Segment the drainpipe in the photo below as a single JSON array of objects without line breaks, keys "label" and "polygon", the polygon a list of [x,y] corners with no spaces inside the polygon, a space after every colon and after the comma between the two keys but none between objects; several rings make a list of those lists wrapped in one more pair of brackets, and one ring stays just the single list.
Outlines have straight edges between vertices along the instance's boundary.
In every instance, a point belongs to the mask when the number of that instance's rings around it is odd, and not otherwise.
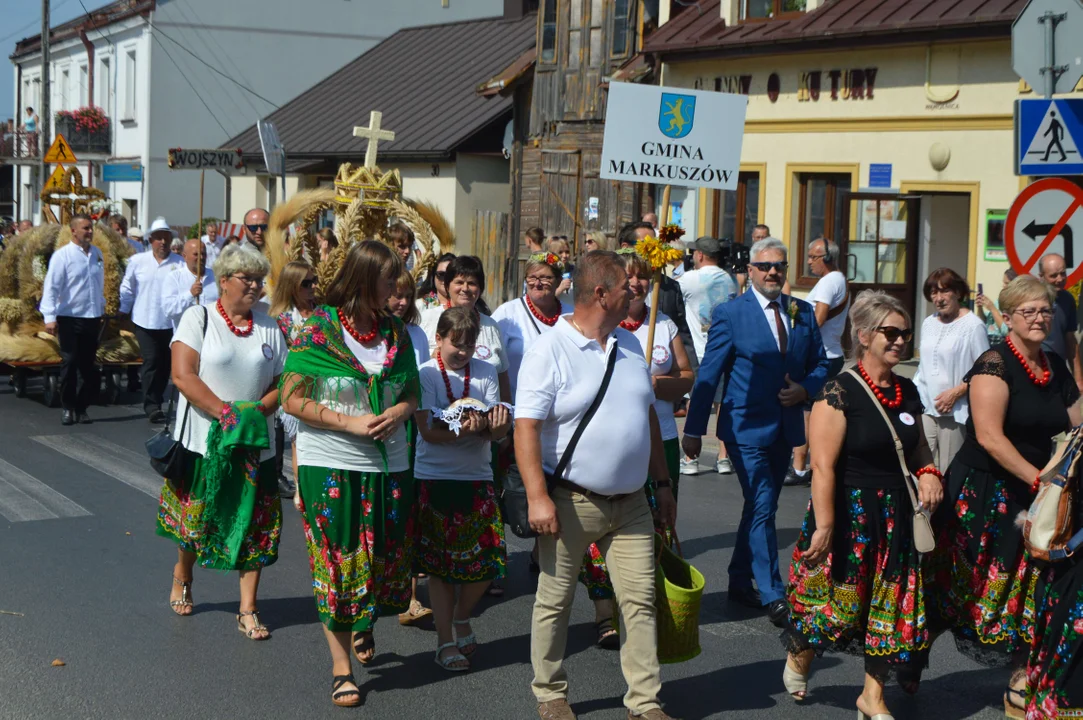
[{"label": "drainpipe", "polygon": [[87,84],[88,98],[88,106],[94,106],[94,81],[95,75],[94,52],[94,46],[88,38],[84,27],[79,29],[79,36],[87,51],[88,63],[88,80]]}]

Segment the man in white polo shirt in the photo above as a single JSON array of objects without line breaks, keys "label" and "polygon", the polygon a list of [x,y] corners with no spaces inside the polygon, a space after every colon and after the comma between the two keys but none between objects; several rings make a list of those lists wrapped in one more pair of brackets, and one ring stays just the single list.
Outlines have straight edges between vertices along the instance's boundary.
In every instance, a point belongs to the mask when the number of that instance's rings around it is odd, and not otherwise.
[{"label": "man in white polo shirt", "polygon": [[204,242],[194,238],[186,241],[183,251],[184,264],[175,268],[175,272],[170,273],[163,284],[162,293],[163,310],[170,319],[174,333],[185,310],[195,305],[212,306],[217,302],[219,295],[213,271],[208,267]]},{"label": "man in white polo shirt", "polygon": [[[650,376],[640,343],[618,324],[626,317],[630,296],[623,262],[616,253],[597,251],[586,254],[574,271],[574,313],[562,316],[553,331],[538,338],[522,359],[517,385],[515,441],[516,459],[529,501],[529,522],[539,537],[539,576],[532,622],[531,657],[535,676],[532,685],[542,720],[574,720],[575,716],[567,702],[567,677],[562,667],[570,612],[585,551],[595,541],[605,556],[626,631],[620,660],[629,690],[624,699],[629,719],[670,720],[660,706],[658,697],[661,686],[654,601],[654,526],[644,491],[648,471],[656,481],[658,509],[662,522],[672,526],[677,516],[663,450]],[[571,438],[600,390],[611,354],[614,362],[610,381],[593,420],[587,424],[562,476],[554,481],[550,497],[545,474],[554,472]]]},{"label": "man in white polo shirt", "polygon": [[166,422],[166,416],[161,407],[170,376],[171,364],[170,344],[173,334],[172,324],[162,304],[162,289],[169,276],[183,266],[183,260],[170,249],[174,233],[164,218],[158,217],[149,229],[149,251],[130,257],[120,289],[120,314],[131,314],[143,360],[141,375],[144,411],[151,423]]}]

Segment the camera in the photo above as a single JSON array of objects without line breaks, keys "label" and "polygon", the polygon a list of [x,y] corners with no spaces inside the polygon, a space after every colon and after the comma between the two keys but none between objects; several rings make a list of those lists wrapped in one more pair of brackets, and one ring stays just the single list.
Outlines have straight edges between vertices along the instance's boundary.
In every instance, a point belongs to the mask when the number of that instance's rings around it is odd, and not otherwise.
[{"label": "camera", "polygon": [[747,267],[751,260],[750,249],[743,244],[735,243],[728,239],[721,239],[721,254],[719,260],[719,266],[724,270],[732,274],[742,274],[747,272]]}]

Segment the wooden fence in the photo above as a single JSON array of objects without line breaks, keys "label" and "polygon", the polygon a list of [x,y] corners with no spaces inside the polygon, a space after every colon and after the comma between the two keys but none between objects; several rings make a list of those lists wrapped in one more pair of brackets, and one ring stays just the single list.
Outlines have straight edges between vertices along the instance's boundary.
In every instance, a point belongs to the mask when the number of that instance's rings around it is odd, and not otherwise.
[{"label": "wooden fence", "polygon": [[472,224],[472,239],[471,252],[481,259],[486,273],[486,285],[484,296],[491,309],[520,294],[519,290],[522,284],[518,247],[511,247],[508,230],[509,218],[507,213],[477,210]]}]

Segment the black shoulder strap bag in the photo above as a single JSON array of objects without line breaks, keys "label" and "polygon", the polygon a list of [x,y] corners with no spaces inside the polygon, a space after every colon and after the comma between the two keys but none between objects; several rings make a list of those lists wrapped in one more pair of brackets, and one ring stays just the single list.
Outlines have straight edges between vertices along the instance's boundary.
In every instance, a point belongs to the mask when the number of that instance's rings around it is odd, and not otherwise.
[{"label": "black shoulder strap bag", "polygon": [[[168,424],[164,428],[146,442],[145,447],[150,459],[150,464],[154,471],[167,480],[178,483],[183,481],[189,468],[190,451],[183,447],[181,440],[175,439]],[[191,409],[190,401],[186,406],[180,430],[179,437],[183,438],[189,413]],[[204,305],[203,310],[202,337],[205,338],[209,319],[207,310]],[[174,389],[174,393],[171,397],[167,417],[172,416],[178,390]]]},{"label": "black shoulder strap bag", "polygon": [[[521,476],[516,465],[508,467],[501,496],[501,508],[505,521],[515,535],[521,538],[530,538],[537,537],[538,533],[532,530],[529,523],[529,510],[527,497]],[[615,343],[608,355],[606,369],[598,392],[573,434],[553,473],[545,475],[548,492],[551,493],[556,480],[563,477],[575,449],[583,433],[603,401],[613,373],[619,349]]]}]

